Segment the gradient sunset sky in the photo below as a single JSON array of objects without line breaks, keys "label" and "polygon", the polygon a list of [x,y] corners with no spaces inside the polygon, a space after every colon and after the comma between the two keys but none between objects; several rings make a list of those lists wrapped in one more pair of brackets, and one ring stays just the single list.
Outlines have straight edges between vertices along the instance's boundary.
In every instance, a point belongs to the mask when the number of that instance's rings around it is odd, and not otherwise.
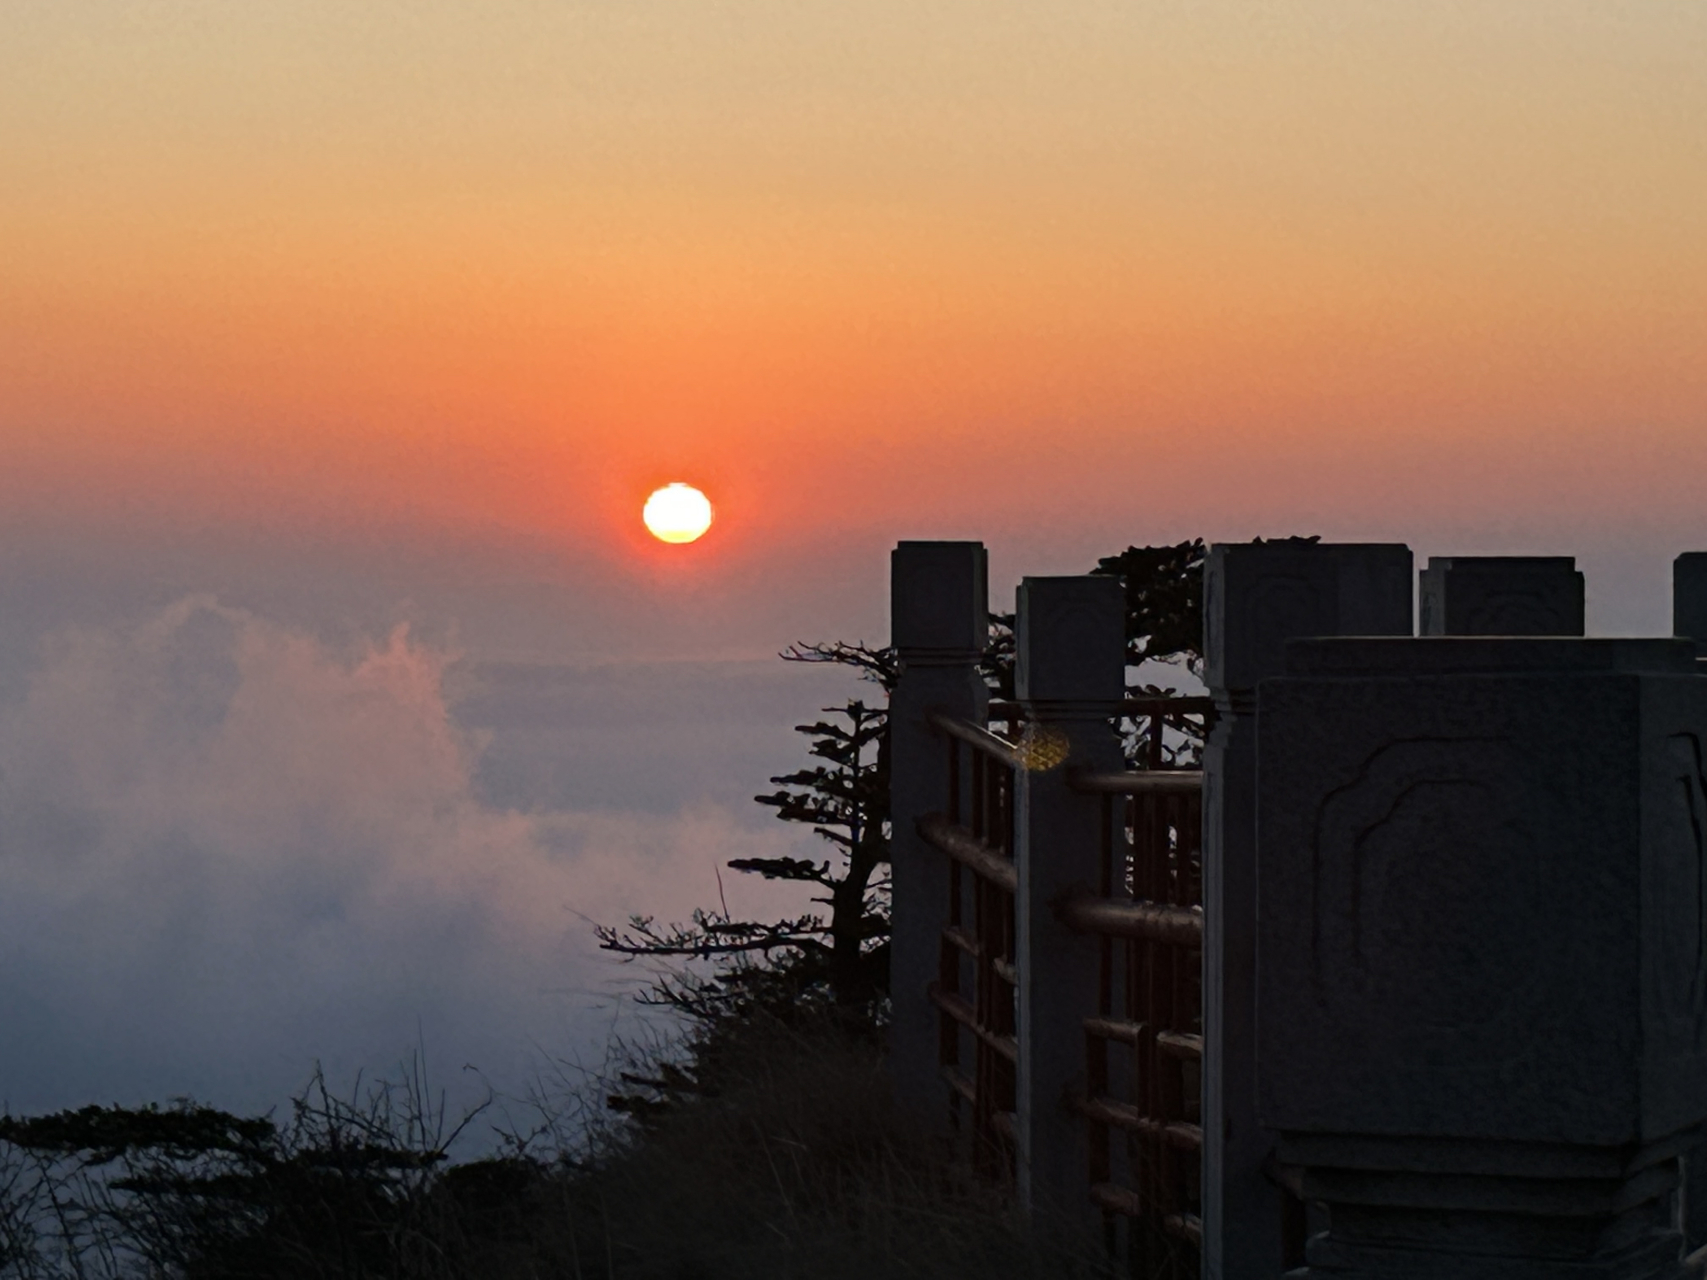
[{"label": "gradient sunset sky", "polygon": [[1707,542],[1707,9],[1687,0],[1370,3],[689,3],[194,3],[11,3],[0,56],[0,420],[8,458],[0,486],[8,528],[70,528],[124,540],[225,536],[506,551],[636,572],[638,503],[654,484],[688,478],[712,492],[721,522],[698,562],[731,589],[784,542],[880,552],[895,537],[944,533],[1112,550],[1130,540],[1288,532],[1405,538],[1421,549],[1595,551],[1599,541]]},{"label": "gradient sunset sky", "polygon": [[[598,1023],[552,999],[598,985],[585,922],[713,901],[713,863],[742,852],[808,853],[747,799],[800,756],[791,728],[833,691],[768,656],[795,639],[886,639],[886,550],[900,537],[979,537],[991,544],[997,604],[1019,574],[1077,572],[1131,543],[1306,534],[1408,542],[1419,554],[1574,553],[1587,573],[1591,629],[1664,632],[1672,555],[1707,548],[1707,6],[1696,0],[1037,0],[600,0],[208,0],[6,0],[0,7],[0,1026],[0,1106],[197,1094],[233,1104],[275,1100],[317,1055],[337,1069],[386,1063],[422,1029],[454,1065]],[[707,490],[718,521],[699,544],[661,547],[638,523],[646,493],[678,479]]]}]

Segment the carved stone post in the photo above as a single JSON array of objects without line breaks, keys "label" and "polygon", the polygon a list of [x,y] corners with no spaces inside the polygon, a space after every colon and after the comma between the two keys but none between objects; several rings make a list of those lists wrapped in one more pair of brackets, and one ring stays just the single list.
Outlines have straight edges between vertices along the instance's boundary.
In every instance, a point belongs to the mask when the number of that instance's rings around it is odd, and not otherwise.
[{"label": "carved stone post", "polygon": [[1673,562],[1673,636],[1693,638],[1697,643],[1702,656],[1707,658],[1707,552],[1681,553]]},{"label": "carved stone post", "polygon": [[1111,721],[1124,690],[1124,593],[1119,579],[1105,576],[1025,578],[1018,591],[1016,627],[1016,690],[1029,718],[1026,754],[1032,758],[1018,785],[1015,832],[1018,885],[1015,906],[1017,967],[1019,971],[1017,1110],[1019,1188],[1023,1205],[1066,1215],[1088,1214],[1088,1159],[1084,1121],[1068,1110],[1068,1098],[1085,1087],[1085,1018],[1096,1007],[1099,947],[1096,938],[1070,930],[1056,918],[1057,904],[1070,893],[1097,891],[1102,834],[1100,798],[1075,792],[1067,785],[1070,771],[1115,772],[1124,764]]},{"label": "carved stone post", "polygon": [[1584,580],[1572,557],[1431,557],[1420,577],[1420,635],[1509,636],[1584,636]]},{"label": "carved stone post", "polygon": [[1684,641],[1436,638],[1302,641],[1290,646],[1288,676],[1263,682],[1259,723],[1259,1109],[1308,1198],[1328,1205],[1328,1230],[1309,1242],[1307,1280],[1671,1280],[1681,1277],[1677,1157],[1700,1142],[1707,1107],[1707,689]]},{"label": "carved stone post", "polygon": [[949,1112],[938,1060],[938,1014],[926,996],[927,983],[937,975],[941,932],[948,920],[950,883],[947,859],[916,834],[915,821],[927,813],[948,811],[950,781],[947,741],[928,726],[926,714],[935,711],[983,724],[988,695],[977,665],[988,640],[987,557],[981,542],[900,542],[891,555],[891,641],[897,650],[902,672],[889,701],[892,913],[890,976],[892,1011],[889,1033],[889,1068],[898,1101],[921,1117],[946,1125]]},{"label": "carved stone post", "polygon": [[1218,706],[1218,720],[1205,752],[1203,875],[1205,908],[1203,1130],[1203,1274],[1210,1280],[1272,1280],[1282,1269],[1282,1198],[1264,1171],[1273,1143],[1256,1125],[1255,1001],[1256,875],[1256,750],[1254,730],[1256,683],[1283,670],[1284,643],[1301,635],[1410,635],[1412,624],[1412,554],[1405,545],[1325,544],[1291,541],[1214,546],[1206,567],[1204,603],[1206,678]]}]

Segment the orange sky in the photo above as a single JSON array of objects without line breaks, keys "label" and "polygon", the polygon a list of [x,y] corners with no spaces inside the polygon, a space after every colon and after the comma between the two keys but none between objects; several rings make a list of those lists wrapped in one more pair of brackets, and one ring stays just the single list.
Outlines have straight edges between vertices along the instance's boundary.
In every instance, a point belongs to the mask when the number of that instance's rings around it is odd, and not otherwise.
[{"label": "orange sky", "polygon": [[638,566],[634,513],[652,484],[689,478],[711,491],[721,522],[703,557],[747,557],[785,537],[1057,534],[1097,541],[1289,531],[1427,538],[1618,538],[1643,528],[1707,545],[1707,9],[1692,0],[1325,3],[785,3],[781,0],[443,3],[109,1],[11,5],[0,53],[0,524],[310,537],[495,538]]}]

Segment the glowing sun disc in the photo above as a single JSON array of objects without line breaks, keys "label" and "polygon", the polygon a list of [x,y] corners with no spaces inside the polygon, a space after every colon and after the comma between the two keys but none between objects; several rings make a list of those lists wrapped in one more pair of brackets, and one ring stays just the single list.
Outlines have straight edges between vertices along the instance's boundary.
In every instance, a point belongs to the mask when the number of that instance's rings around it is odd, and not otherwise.
[{"label": "glowing sun disc", "polygon": [[667,543],[687,543],[695,541],[705,533],[712,522],[713,514],[710,502],[702,492],[687,484],[676,482],[654,491],[646,501],[642,515],[646,527],[656,538]]}]

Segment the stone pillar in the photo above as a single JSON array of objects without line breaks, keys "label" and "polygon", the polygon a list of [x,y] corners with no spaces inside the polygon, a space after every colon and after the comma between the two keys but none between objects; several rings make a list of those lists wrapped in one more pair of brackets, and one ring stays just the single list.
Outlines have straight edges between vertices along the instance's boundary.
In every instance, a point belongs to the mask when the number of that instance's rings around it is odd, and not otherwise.
[{"label": "stone pillar", "polygon": [[[1676,556],[1673,566],[1673,635],[1695,641],[1699,672],[1707,675],[1707,552],[1689,552]],[[1692,1251],[1707,1247],[1707,1144],[1691,1150],[1685,1157],[1684,1176],[1684,1194],[1686,1247]]]},{"label": "stone pillar", "polygon": [[1328,1230],[1308,1243],[1306,1280],[1670,1280],[1681,1276],[1677,1157],[1700,1141],[1707,1112],[1707,687],[1682,641],[1442,638],[1300,641],[1289,648],[1289,675],[1262,683],[1259,725],[1259,1113],[1307,1196],[1328,1206]]},{"label": "stone pillar", "polygon": [[914,827],[919,816],[949,810],[948,741],[929,727],[925,716],[934,710],[983,724],[988,695],[977,665],[988,640],[987,556],[980,542],[902,542],[891,553],[891,642],[898,652],[901,673],[889,703],[892,912],[890,980],[892,1004],[888,1059],[897,1100],[920,1117],[946,1125],[949,1112],[938,1060],[938,1014],[926,996],[927,983],[937,975],[941,932],[949,918],[949,872],[945,856],[925,843]]},{"label": "stone pillar", "polygon": [[1327,544],[1287,541],[1213,546],[1207,562],[1204,594],[1206,679],[1218,705],[1218,720],[1205,752],[1203,871],[1205,910],[1204,978],[1203,1173],[1204,1276],[1211,1280],[1271,1280],[1282,1271],[1282,1198],[1264,1170],[1273,1145],[1255,1122],[1256,761],[1254,718],[1257,681],[1283,671],[1284,644],[1294,637],[1351,634],[1409,636],[1412,628],[1412,553],[1402,544]]},{"label": "stone pillar", "polygon": [[1431,557],[1420,577],[1420,634],[1427,636],[1448,635],[1481,636],[1584,636],[1584,580],[1571,557]]},{"label": "stone pillar", "polygon": [[1016,613],[1016,691],[1028,714],[1028,767],[1018,780],[1014,831],[1018,889],[1015,906],[1017,968],[1019,972],[1017,1110],[1019,1191],[1024,1206],[1070,1217],[1090,1214],[1085,1122],[1067,1109],[1068,1098],[1085,1091],[1085,1018],[1095,1010],[1099,949],[1096,938],[1069,930],[1056,917],[1056,905],[1068,894],[1098,891],[1102,834],[1100,797],[1074,792],[1067,783],[1071,771],[1118,772],[1125,766],[1111,720],[1124,693],[1124,593],[1120,579],[1104,576],[1026,578],[1019,588]]},{"label": "stone pillar", "polygon": [[1675,557],[1673,569],[1673,636],[1694,638],[1703,657],[1707,655],[1707,552],[1690,552]]}]

